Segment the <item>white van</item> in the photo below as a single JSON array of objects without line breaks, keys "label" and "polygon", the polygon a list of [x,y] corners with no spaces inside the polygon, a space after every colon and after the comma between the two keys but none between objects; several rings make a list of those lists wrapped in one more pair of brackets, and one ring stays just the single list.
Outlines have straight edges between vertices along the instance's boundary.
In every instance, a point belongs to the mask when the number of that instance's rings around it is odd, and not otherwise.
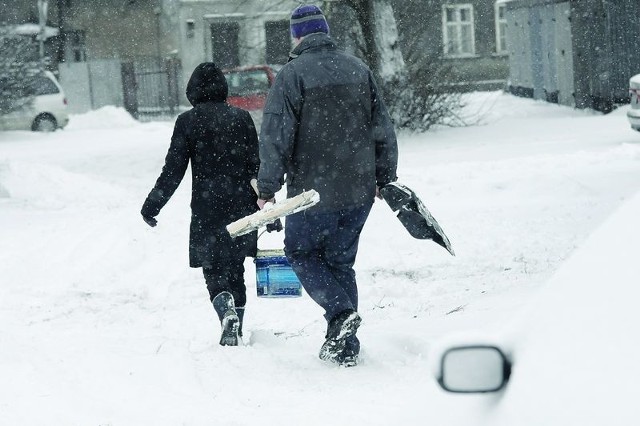
[{"label": "white van", "polygon": [[33,86],[33,90],[34,98],[31,104],[20,109],[0,116],[0,130],[29,130],[46,132],[55,130],[59,128],[64,128],[68,123],[69,119],[67,109],[67,100],[63,90],[53,74],[49,71],[45,71],[34,79]]}]

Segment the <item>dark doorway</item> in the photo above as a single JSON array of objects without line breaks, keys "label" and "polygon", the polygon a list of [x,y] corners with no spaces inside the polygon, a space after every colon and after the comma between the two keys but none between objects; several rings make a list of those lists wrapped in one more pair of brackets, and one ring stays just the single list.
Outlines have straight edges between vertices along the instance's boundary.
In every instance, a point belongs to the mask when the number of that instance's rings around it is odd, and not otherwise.
[{"label": "dark doorway", "polygon": [[236,22],[215,22],[210,25],[212,45],[212,59],[220,68],[231,68],[239,65],[239,50],[238,46],[239,24]]}]

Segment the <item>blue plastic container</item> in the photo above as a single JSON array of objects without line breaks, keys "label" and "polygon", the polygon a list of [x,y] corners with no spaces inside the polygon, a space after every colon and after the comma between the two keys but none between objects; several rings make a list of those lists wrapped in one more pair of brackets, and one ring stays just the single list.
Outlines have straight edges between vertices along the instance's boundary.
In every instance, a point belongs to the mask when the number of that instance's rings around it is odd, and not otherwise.
[{"label": "blue plastic container", "polygon": [[255,259],[256,269],[256,279],[257,297],[264,297],[277,298],[286,297],[300,297],[302,294],[302,287],[300,282],[285,256],[284,252],[281,248],[280,250],[259,250]]}]

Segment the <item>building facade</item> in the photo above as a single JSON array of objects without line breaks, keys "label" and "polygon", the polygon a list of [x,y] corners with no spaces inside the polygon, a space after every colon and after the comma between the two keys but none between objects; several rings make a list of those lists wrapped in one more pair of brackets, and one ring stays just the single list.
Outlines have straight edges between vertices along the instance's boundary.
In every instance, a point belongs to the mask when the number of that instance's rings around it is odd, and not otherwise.
[{"label": "building facade", "polygon": [[507,16],[510,59],[510,91],[515,94],[581,108],[590,108],[605,112],[611,111],[616,105],[628,102],[628,82],[630,77],[640,72],[640,55],[636,52],[640,42],[640,2],[632,0],[512,0],[507,3]]},{"label": "building facade", "polygon": [[233,1],[201,0],[164,1],[165,29],[165,42],[167,52],[179,58],[183,69],[183,84],[187,81],[191,71],[201,62],[212,61],[224,68],[262,64],[281,64],[286,63],[291,46],[289,27],[289,16],[291,11],[298,3],[294,1],[239,0]]},{"label": "building facade", "polygon": [[[184,88],[192,70],[201,62],[213,61],[225,68],[247,65],[286,63],[292,45],[289,29],[289,17],[291,10],[301,3],[296,0],[49,0],[48,26],[60,29],[60,35],[49,40],[48,52],[63,78],[71,81],[82,75],[83,87],[66,89],[86,99],[72,103],[81,109],[94,108],[109,103],[126,106],[131,111],[159,109],[158,105],[169,100],[187,105]],[[504,87],[508,71],[504,12],[505,6],[501,0],[386,0],[393,6],[399,35],[399,42],[406,65],[419,67],[427,61],[443,61],[455,70],[449,83],[453,90],[495,89]],[[349,11],[344,1],[314,1],[325,10],[333,35],[341,46],[354,53],[358,53],[357,31],[353,11]],[[4,0],[14,4],[0,12],[0,21],[37,23],[37,1]]]},{"label": "building facade", "polygon": [[408,66],[419,66],[426,61],[441,61],[454,69],[452,87],[461,90],[477,90],[500,89],[505,87],[508,74],[508,54],[506,28],[506,6],[503,0],[393,0],[403,54]]},{"label": "building facade", "polygon": [[[48,46],[47,52],[54,65],[63,62],[83,62],[89,59],[129,59],[142,56],[160,56],[164,51],[161,41],[163,37],[161,0],[48,0],[47,26],[59,28],[59,35],[47,40]],[[0,12],[0,22],[11,24],[39,23],[39,18],[37,1],[13,0],[5,0],[10,4]]]}]

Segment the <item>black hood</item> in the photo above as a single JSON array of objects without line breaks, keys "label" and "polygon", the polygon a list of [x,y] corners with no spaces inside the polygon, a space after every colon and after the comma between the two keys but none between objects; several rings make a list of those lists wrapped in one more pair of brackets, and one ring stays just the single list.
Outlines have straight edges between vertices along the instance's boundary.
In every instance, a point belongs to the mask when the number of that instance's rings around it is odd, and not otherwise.
[{"label": "black hood", "polygon": [[223,73],[213,62],[205,62],[197,66],[193,72],[187,85],[186,94],[188,100],[194,106],[200,103],[209,102],[224,102],[228,94],[228,86]]}]

